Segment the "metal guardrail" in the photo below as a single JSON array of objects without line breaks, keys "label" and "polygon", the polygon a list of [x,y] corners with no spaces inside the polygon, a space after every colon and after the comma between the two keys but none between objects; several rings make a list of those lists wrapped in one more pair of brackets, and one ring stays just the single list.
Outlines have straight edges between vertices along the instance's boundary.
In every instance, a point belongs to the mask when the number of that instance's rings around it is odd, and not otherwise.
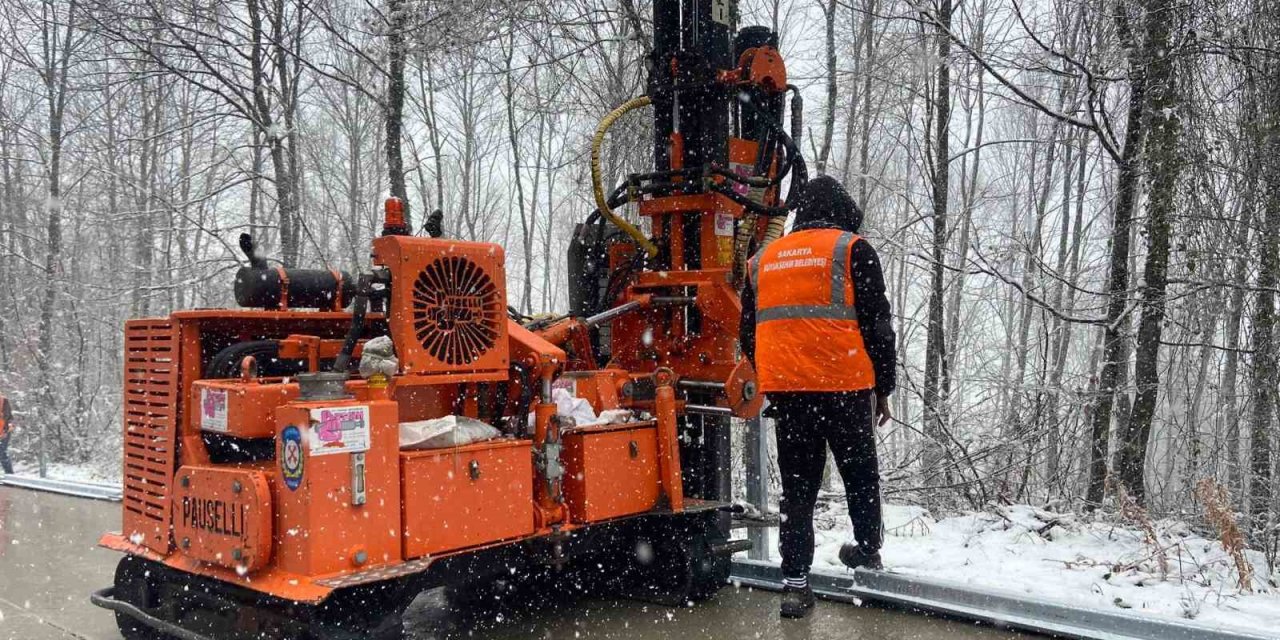
[{"label": "metal guardrail", "polygon": [[21,475],[5,475],[0,480],[0,484],[22,488],[56,493],[79,497],[117,502],[122,500],[122,487],[118,486],[62,480]]},{"label": "metal guardrail", "polygon": [[[1203,625],[1188,621],[1165,619],[1055,603],[1023,595],[915,576],[859,569],[851,573],[812,572],[809,583],[821,598],[843,602],[871,601],[1053,636],[1086,640],[1275,640],[1275,636],[1268,636],[1248,631]],[[769,590],[782,590],[779,565],[760,561],[734,559],[731,578],[736,583]]]}]

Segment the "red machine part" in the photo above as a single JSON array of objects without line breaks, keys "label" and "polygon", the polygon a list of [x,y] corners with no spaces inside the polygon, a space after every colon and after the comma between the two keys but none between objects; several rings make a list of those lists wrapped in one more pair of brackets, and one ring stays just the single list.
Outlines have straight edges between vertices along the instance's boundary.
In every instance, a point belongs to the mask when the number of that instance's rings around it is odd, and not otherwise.
[{"label": "red machine part", "polygon": [[276,435],[274,414],[277,407],[297,398],[299,391],[297,383],[286,383],[264,384],[257,379],[245,381],[239,380],[201,380],[194,383],[191,402],[198,415],[197,426],[202,431],[241,438],[270,438]]},{"label": "red machine part", "polygon": [[[275,566],[287,573],[318,576],[394,563],[401,560],[401,478],[399,460],[398,406],[394,401],[350,399],[346,400],[291,402],[276,410],[278,460],[272,466],[276,500],[277,549]],[[360,454],[363,469],[356,469],[354,454]]]},{"label": "red machine part", "polygon": [[525,440],[508,440],[443,449],[402,452],[400,465],[403,481],[403,534],[404,556],[408,559],[534,534],[533,483],[534,479],[530,442]]},{"label": "red machine part", "polygon": [[739,57],[737,69],[723,70],[719,76],[720,81],[726,84],[759,86],[773,93],[781,93],[787,90],[788,79],[785,64],[780,53],[774,47],[766,45],[748,49]]},{"label": "red machine part", "polygon": [[[721,404],[742,416],[760,407],[751,366],[741,361],[736,342],[740,304],[730,279],[734,261],[733,229],[743,210],[729,192],[650,198],[639,203],[665,249],[661,271],[644,264],[612,294],[615,304],[635,303],[633,311],[614,320],[611,370],[598,371],[582,321],[566,321],[537,334],[507,320],[503,249],[494,245],[409,237],[400,201],[388,201],[386,235],[374,241],[374,261],[391,276],[387,314],[369,319],[389,328],[401,369],[389,383],[346,382],[347,399],[303,402],[291,396],[288,385],[256,380],[200,382],[200,390],[227,392],[226,408],[239,404],[235,427],[228,418],[226,433],[255,439],[269,422],[278,449],[274,458],[215,465],[206,446],[199,412],[189,410],[213,345],[278,337],[281,356],[306,360],[314,372],[353,324],[351,313],[183,311],[168,321],[131,324],[126,388],[127,426],[142,435],[126,437],[126,536],[106,536],[103,544],[186,571],[302,602],[318,603],[332,587],[371,583],[424,570],[437,558],[531,536],[555,540],[567,530],[665,506],[674,514],[706,507],[684,495],[678,420],[687,405],[675,393],[679,376],[722,391]],[[399,421],[481,412],[480,387],[495,382],[532,399],[533,436],[433,452],[400,452],[398,444]],[[564,431],[550,392],[558,376],[579,369],[578,390],[599,410],[621,406],[652,412],[654,421]],[[275,519],[230,528],[184,511],[173,530],[191,543],[174,550],[169,527],[180,499],[231,503],[247,490]],[[748,50],[720,80],[778,93],[786,89],[786,70],[775,50],[766,46]],[[717,170],[720,137],[689,150],[681,133],[670,135],[671,169],[683,168],[687,153]],[[754,167],[754,142],[728,139],[728,161]],[[614,246],[609,253],[614,268],[630,263],[634,248]],[[352,429],[330,425],[325,411],[344,414]],[[246,563],[228,565],[220,554],[237,550]],[[282,274],[282,306],[288,301],[288,274]],[[187,478],[188,487],[174,489],[175,471]],[[651,395],[621,391],[644,385]],[[722,42],[728,23],[715,21]],[[500,406],[503,416],[514,407],[510,399]],[[275,399],[259,393],[259,387],[278,392]]]},{"label": "red machine part", "polygon": [[423,375],[486,372],[500,372],[504,378],[508,365],[504,251],[498,245],[393,235],[374,239],[374,262],[390,271],[392,286],[387,318],[402,373]]},{"label": "red machine part", "polygon": [[567,471],[564,492],[571,521],[582,524],[601,521],[648,511],[656,507],[660,493],[656,429],[653,420],[647,422],[579,427],[565,433],[564,463]]},{"label": "red machine part", "polygon": [[266,474],[258,470],[195,466],[181,467],[177,473],[178,487],[173,501],[174,519],[174,536],[182,553],[203,562],[232,569],[245,574],[261,569],[271,559],[273,543],[273,501]]}]

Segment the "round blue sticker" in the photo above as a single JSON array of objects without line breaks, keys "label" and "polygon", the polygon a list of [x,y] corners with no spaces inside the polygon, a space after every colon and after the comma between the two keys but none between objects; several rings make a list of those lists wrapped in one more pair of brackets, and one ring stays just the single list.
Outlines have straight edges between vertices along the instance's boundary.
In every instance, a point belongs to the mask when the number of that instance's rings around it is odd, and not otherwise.
[{"label": "round blue sticker", "polygon": [[280,464],[285,485],[291,490],[295,490],[301,485],[304,469],[304,458],[302,440],[302,434],[298,427],[291,425],[284,428],[281,433],[281,447]]}]

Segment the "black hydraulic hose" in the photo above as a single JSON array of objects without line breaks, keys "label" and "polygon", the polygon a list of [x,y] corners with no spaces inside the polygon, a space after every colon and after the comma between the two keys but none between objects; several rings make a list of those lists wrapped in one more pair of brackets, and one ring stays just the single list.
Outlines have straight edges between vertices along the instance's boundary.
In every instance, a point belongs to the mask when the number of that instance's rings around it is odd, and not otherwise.
[{"label": "black hydraulic hose", "polygon": [[[801,188],[807,181],[807,167],[804,163],[803,156],[794,136],[787,133],[775,115],[764,110],[750,100],[742,99],[740,103],[758,113],[761,120],[777,138],[785,152],[785,158],[777,175],[771,178],[765,177],[747,177],[739,176],[720,167],[713,167],[712,171],[726,178],[749,186],[767,188],[777,185],[794,170],[797,170]],[[792,121],[793,133],[798,133],[799,122],[796,110],[793,106]]]},{"label": "black hydraulic hose", "polygon": [[710,189],[725,196],[736,203],[741,205],[746,209],[754,213],[768,217],[785,216],[794,208],[795,204],[789,203],[780,207],[767,205],[759,203],[737,192],[730,187],[722,185],[711,185]]},{"label": "black hydraulic hose", "polygon": [[274,340],[261,340],[233,344],[217,352],[206,367],[203,376],[208,379],[225,379],[236,378],[240,376],[240,365],[244,358],[252,355],[258,363],[260,372],[264,365],[269,365],[274,363],[278,356],[278,342]]},{"label": "black hydraulic hose", "polygon": [[803,129],[803,100],[800,89],[796,85],[788,84],[787,89],[793,93],[791,108],[791,137],[794,143],[799,145]]},{"label": "black hydraulic hose", "polygon": [[179,640],[214,640],[209,637],[192,631],[152,615],[141,608],[120,599],[115,596],[116,587],[109,587],[92,593],[90,597],[91,603],[97,606],[126,616],[154,630]]},{"label": "black hydraulic hose", "polygon": [[652,180],[662,178],[683,177],[685,178],[696,177],[700,172],[698,168],[685,168],[681,169],[630,174],[629,180],[641,181]]},{"label": "black hydraulic hose", "polygon": [[[607,198],[607,204],[611,207],[617,207],[631,200],[632,190],[629,186],[629,182],[624,182],[616,187]],[[604,243],[604,237],[606,230],[606,221],[599,210],[595,209],[588,216],[585,221],[586,226],[596,225],[596,235],[595,242],[601,247]],[[592,257],[587,274],[588,280],[595,282],[602,268],[607,265],[607,255]],[[598,310],[602,303],[595,286],[589,290],[590,300],[588,307],[593,313]],[[645,185],[634,190],[640,193],[655,192],[660,188],[668,185]]]},{"label": "black hydraulic hose", "polygon": [[[730,187],[719,184],[712,184],[710,189],[727,197],[751,212],[768,217],[785,216],[799,205],[799,198],[789,198],[783,206],[772,206],[759,203],[739,193]],[[803,191],[803,185],[807,183],[807,168],[802,157],[797,157],[796,172],[788,196],[797,191]]]},{"label": "black hydraulic hose", "polygon": [[496,385],[496,389],[492,391],[492,407],[491,414],[492,420],[491,424],[497,425],[500,420],[505,418],[505,412],[510,398],[511,384],[509,379]]},{"label": "black hydraulic hose", "polygon": [[[750,211],[769,217],[785,215],[798,205],[799,198],[792,198],[791,195],[801,193],[808,181],[807,165],[793,138],[784,131],[780,123],[769,114],[762,111],[748,100],[744,104],[757,111],[778,137],[780,142],[786,149],[789,166],[785,167],[793,173],[786,206],[778,207],[770,206],[755,202],[721,183],[710,185],[711,190],[722,194]],[[729,179],[755,186],[755,184],[739,177],[728,176],[726,172],[718,171]],[[773,179],[777,181],[787,174],[780,171],[778,176]],[[793,125],[795,124],[793,113]]]},{"label": "black hydraulic hose", "polygon": [[516,428],[511,431],[518,436],[525,436],[528,429],[528,417],[532,404],[534,380],[531,369],[520,363],[512,363],[511,368],[519,375],[521,388],[520,395],[515,411],[511,419],[516,422]]},{"label": "black hydraulic hose", "polygon": [[369,299],[367,282],[362,276],[361,284],[353,301],[353,306],[351,326],[343,344],[342,349],[336,358],[330,370],[334,372],[347,372],[356,344],[363,333]]},{"label": "black hydraulic hose", "polygon": [[[778,121],[766,113],[761,112],[762,117],[774,131],[782,144],[786,148],[788,159],[796,173],[793,179],[793,190],[795,190],[795,184],[798,179],[801,189],[807,181],[807,167],[800,149],[794,138],[786,132]],[[754,105],[749,105],[754,109]]]}]

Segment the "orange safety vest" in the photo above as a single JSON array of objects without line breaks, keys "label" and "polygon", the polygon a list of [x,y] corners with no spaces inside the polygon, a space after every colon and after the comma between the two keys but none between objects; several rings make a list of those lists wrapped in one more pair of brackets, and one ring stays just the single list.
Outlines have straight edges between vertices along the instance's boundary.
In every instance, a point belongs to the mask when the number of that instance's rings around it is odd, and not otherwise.
[{"label": "orange safety vest", "polygon": [[8,435],[10,426],[5,418],[5,409],[8,404],[8,400],[4,396],[0,396],[0,438]]},{"label": "orange safety vest", "polygon": [[750,260],[750,278],[756,293],[756,370],[761,392],[846,392],[875,388],[875,373],[859,327],[850,272],[851,248],[858,235],[836,229],[812,229],[792,233],[771,243]]}]

